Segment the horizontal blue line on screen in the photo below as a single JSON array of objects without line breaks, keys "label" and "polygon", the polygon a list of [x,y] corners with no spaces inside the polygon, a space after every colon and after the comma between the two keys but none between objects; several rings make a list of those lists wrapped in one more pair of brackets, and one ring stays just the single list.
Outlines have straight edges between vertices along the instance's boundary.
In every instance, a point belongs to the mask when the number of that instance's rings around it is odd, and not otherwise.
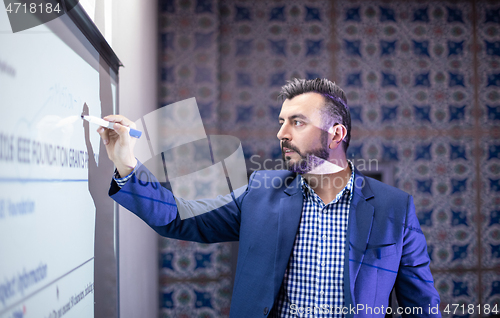
[{"label": "horizontal blue line on screen", "polygon": [[1,178],[0,176],[0,183],[19,183],[36,182],[34,183],[49,182],[55,183],[62,182],[88,182],[88,179],[52,179],[32,178]]}]

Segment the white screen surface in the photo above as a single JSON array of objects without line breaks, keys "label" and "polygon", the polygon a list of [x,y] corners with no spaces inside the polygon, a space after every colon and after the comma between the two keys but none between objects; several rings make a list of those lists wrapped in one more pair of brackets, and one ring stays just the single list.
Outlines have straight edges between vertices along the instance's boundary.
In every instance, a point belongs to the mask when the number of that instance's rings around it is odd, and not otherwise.
[{"label": "white screen surface", "polygon": [[[88,152],[81,115],[84,103],[88,106],[90,115],[101,117],[101,107],[99,79],[99,61],[85,60],[51,30],[64,25],[59,21],[50,21],[51,29],[44,25],[13,34],[5,10],[0,10],[0,251],[0,317],[94,317],[94,244],[96,209],[88,185]],[[99,138],[94,125],[90,125],[89,138],[93,154],[98,158]],[[98,56],[91,46],[85,45],[89,56]],[[113,97],[117,90],[112,83]],[[55,20],[68,18],[64,16]]]}]

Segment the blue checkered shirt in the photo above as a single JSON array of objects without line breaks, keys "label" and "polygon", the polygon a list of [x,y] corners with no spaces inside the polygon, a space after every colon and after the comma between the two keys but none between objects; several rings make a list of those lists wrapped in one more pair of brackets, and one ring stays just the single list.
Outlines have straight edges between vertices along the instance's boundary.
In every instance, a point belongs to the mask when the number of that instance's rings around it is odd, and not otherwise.
[{"label": "blue checkered shirt", "polygon": [[293,248],[276,303],[270,316],[283,318],[292,317],[345,317],[334,308],[342,309],[344,305],[343,275],[345,246],[349,211],[353,191],[354,169],[352,162],[348,162],[352,172],[348,183],[332,202],[325,205],[321,199],[307,183],[304,178],[300,177],[302,190],[304,199],[301,219]]}]

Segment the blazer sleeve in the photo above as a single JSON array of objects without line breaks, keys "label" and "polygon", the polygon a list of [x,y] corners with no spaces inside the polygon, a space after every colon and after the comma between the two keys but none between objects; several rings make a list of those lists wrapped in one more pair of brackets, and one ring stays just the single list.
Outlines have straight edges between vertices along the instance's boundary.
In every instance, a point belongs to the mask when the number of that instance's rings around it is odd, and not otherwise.
[{"label": "blazer sleeve", "polygon": [[427,251],[427,244],[415,213],[415,208],[412,195],[408,195],[408,199],[406,220],[404,226],[403,248],[400,265],[395,285],[397,299],[400,307],[422,308],[422,313],[417,314],[416,310],[413,314],[403,314],[403,317],[441,317],[440,311],[435,309],[439,307],[440,298],[434,286],[433,278],[429,268],[430,260]]},{"label": "blazer sleeve", "polygon": [[[147,168],[140,164],[135,173],[129,181],[120,189],[113,179],[109,192],[110,197],[118,203],[135,214],[162,236],[184,240],[206,243],[212,243],[238,240],[241,216],[241,204],[250,188],[248,185],[243,189],[238,189],[239,196],[235,197],[234,193],[212,199],[194,200],[190,201],[174,197],[171,191],[161,186],[159,182]],[[215,201],[228,203],[209,211],[181,220],[178,210],[178,204],[183,204],[191,210],[202,208],[207,211],[207,206],[218,206]]]}]

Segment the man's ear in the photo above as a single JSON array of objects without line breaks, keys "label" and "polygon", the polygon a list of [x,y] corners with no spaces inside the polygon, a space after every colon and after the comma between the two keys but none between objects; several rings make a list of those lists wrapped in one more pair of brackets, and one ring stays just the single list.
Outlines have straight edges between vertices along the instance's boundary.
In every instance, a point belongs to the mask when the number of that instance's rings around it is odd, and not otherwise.
[{"label": "man's ear", "polygon": [[337,124],[337,125],[331,127],[328,132],[331,138],[331,143],[330,141],[329,147],[330,149],[334,149],[338,147],[347,135],[347,130],[345,126],[341,124]]}]

